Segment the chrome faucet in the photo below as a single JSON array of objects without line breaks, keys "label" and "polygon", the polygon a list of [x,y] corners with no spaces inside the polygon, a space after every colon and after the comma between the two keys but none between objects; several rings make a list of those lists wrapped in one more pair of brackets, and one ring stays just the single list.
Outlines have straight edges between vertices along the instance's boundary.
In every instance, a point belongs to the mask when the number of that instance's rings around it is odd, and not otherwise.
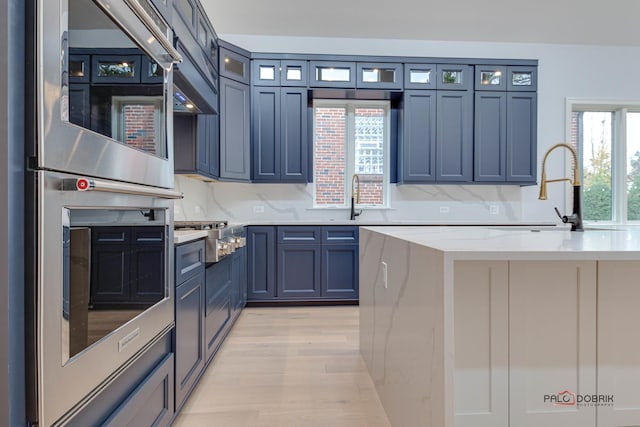
[{"label": "chrome faucet", "polygon": [[[351,187],[351,208],[350,219],[355,221],[355,217],[362,214],[362,210],[356,212],[355,207],[355,203],[360,203],[360,178],[358,174],[354,174],[352,178]],[[357,183],[357,192],[356,189],[356,181]]]},{"label": "chrome faucet", "polygon": [[[567,181],[572,183],[573,189],[573,211],[571,215],[561,215],[557,207],[554,208],[563,223],[571,223],[571,231],[584,231],[581,213],[581,186],[578,171],[578,157],[575,149],[566,143],[558,143],[550,148],[545,154],[542,163],[541,183],[539,196],[539,200],[547,200],[546,184],[550,182],[556,182]],[[573,179],[566,178],[550,179],[546,179],[546,173],[545,166],[547,158],[552,151],[557,148],[565,148],[569,150],[573,157]]]}]

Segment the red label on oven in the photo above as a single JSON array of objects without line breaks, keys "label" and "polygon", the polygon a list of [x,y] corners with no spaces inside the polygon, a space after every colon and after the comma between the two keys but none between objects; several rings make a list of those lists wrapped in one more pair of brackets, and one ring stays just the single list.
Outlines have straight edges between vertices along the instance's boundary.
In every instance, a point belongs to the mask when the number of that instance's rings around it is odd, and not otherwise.
[{"label": "red label on oven", "polygon": [[89,182],[88,180],[84,178],[77,179],[76,186],[79,191],[84,191],[88,189],[89,187]]}]

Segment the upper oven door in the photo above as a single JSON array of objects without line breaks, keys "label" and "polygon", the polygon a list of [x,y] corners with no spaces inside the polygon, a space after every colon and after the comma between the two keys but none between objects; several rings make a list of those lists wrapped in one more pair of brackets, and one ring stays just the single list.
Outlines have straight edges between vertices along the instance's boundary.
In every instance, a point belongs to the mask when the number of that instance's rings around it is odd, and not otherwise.
[{"label": "upper oven door", "polygon": [[153,7],[150,0],[39,0],[38,5],[38,120],[39,135],[36,153],[39,168],[167,188],[173,188],[172,103],[170,97],[172,63],[180,61],[180,56],[172,46],[171,29]]}]

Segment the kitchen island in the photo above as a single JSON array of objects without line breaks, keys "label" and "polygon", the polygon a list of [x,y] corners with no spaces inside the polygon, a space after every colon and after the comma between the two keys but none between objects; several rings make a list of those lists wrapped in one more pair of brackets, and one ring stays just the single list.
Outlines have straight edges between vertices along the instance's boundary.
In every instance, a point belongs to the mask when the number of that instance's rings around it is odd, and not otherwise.
[{"label": "kitchen island", "polygon": [[361,227],[360,232],[360,350],[392,426],[398,427],[428,427],[619,426],[640,425],[640,229],[586,230],[583,234],[555,228],[445,227]]}]

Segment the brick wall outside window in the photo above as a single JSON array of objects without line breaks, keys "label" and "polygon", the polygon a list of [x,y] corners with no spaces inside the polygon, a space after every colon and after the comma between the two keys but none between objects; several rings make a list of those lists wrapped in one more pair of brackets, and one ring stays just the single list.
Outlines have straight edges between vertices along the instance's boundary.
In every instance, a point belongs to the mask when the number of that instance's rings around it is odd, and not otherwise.
[{"label": "brick wall outside window", "polygon": [[126,144],[133,147],[155,154],[156,154],[156,134],[155,111],[155,105],[151,104],[127,104],[122,107],[124,118],[124,135]]},{"label": "brick wall outside window", "polygon": [[314,166],[315,176],[314,180],[317,205],[341,205],[345,203],[345,134],[346,128],[345,124],[346,114],[345,108],[320,107],[315,109],[315,162]]}]

